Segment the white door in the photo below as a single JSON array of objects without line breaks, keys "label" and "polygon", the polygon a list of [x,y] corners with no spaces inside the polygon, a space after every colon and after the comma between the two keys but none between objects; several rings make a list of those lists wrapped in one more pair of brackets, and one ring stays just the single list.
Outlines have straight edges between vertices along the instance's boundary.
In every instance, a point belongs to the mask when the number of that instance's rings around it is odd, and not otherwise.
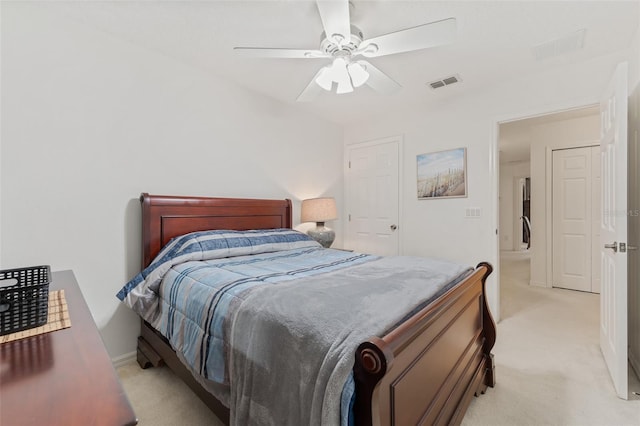
[{"label": "white door", "polygon": [[591,159],[592,185],[591,189],[592,197],[591,213],[592,217],[591,231],[592,235],[591,254],[591,292],[596,293],[601,293],[601,266],[600,262],[601,240],[601,190],[602,184],[601,180],[600,151],[600,146],[593,146],[591,149]]},{"label": "white door", "polygon": [[345,247],[360,252],[381,255],[397,255],[399,251],[399,162],[400,142],[399,138],[395,138],[348,146],[347,150],[346,195],[347,227]]},{"label": "white door", "polygon": [[592,243],[592,174],[591,147],[586,147],[553,151],[552,193],[553,197],[552,205],[553,213],[553,261],[552,266],[553,286],[582,291],[591,291]]},{"label": "white door", "polygon": [[601,116],[601,171],[602,175],[601,256],[601,298],[600,345],[618,396],[624,399],[628,398],[627,297],[627,260],[626,247],[627,229],[627,91],[627,63],[618,66],[600,104]]}]

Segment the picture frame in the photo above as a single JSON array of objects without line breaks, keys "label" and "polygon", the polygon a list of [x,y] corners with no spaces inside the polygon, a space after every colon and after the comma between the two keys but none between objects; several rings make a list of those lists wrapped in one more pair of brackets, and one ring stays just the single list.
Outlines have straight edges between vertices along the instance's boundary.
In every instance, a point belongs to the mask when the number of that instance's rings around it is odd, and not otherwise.
[{"label": "picture frame", "polygon": [[466,148],[458,148],[454,149],[422,154],[417,155],[417,196],[419,200],[424,199],[457,198],[467,197],[467,170]]}]

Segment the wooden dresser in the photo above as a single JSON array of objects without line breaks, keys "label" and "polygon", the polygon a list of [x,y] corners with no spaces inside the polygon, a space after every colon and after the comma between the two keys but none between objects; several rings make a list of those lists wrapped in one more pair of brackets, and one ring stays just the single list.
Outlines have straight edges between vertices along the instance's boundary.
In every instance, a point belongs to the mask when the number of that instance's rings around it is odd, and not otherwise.
[{"label": "wooden dresser", "polygon": [[123,389],[72,271],[53,272],[49,291],[64,289],[71,322],[70,328],[6,343],[0,345],[0,425],[6,426],[17,425],[58,425],[73,426],[77,425],[116,426],[137,424],[137,419]]}]

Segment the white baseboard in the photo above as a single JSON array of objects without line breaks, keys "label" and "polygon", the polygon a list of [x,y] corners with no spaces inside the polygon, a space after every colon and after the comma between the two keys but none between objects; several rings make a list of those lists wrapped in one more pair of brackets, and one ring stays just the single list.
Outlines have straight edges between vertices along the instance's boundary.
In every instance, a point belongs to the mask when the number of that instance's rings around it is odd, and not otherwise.
[{"label": "white baseboard", "polygon": [[132,362],[136,360],[136,351],[134,351],[129,353],[118,356],[119,357],[112,358],[112,362],[115,368],[117,368]]},{"label": "white baseboard", "polygon": [[538,281],[531,280],[529,284],[532,286],[541,287],[545,287],[546,289],[547,285],[546,282]]}]

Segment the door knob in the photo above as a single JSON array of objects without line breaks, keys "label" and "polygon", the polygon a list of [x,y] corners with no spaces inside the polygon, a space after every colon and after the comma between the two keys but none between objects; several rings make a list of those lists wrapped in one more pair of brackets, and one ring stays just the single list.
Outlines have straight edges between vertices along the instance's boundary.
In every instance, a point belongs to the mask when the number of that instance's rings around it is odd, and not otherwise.
[{"label": "door knob", "polygon": [[606,244],[605,243],[604,248],[608,248],[613,249],[614,252],[617,252],[618,248],[617,242],[615,242],[611,244]]},{"label": "door knob", "polygon": [[393,232],[394,231],[397,229],[397,225],[393,224],[391,226],[390,224],[390,228]]}]

